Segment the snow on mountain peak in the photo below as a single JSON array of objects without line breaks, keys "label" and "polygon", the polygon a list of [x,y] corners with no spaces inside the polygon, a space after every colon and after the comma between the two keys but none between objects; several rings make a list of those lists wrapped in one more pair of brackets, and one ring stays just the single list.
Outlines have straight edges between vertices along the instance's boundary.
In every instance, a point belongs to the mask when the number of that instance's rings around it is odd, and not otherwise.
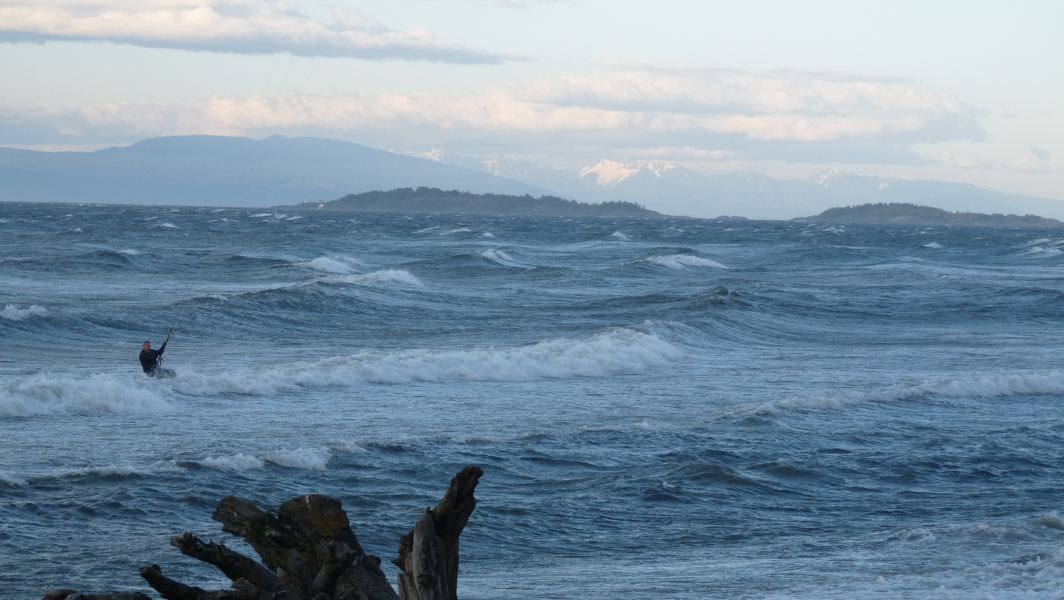
[{"label": "snow on mountain peak", "polygon": [[612,187],[640,173],[650,173],[660,179],[667,172],[679,168],[677,165],[662,161],[639,161],[626,163],[605,159],[593,165],[581,168],[579,174],[581,178],[591,175],[595,175],[595,186],[600,187]]}]

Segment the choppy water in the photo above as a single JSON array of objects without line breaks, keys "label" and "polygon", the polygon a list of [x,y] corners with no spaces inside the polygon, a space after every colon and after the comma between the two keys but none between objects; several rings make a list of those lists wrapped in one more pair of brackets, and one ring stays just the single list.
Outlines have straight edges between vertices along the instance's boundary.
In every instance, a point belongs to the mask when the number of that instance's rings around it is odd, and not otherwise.
[{"label": "choppy water", "polygon": [[[480,503],[463,538],[463,599],[529,598],[1064,598],[1064,364],[1064,235],[1020,230],[824,226],[798,223],[408,216],[285,215],[275,211],[0,204],[0,597],[33,598],[52,585],[90,590],[144,589],[136,568],[158,562],[166,573],[206,586],[225,583],[168,546],[168,537],[186,530],[226,540],[209,515],[219,497],[232,493],[268,506],[312,490],[341,498],[366,548],[388,560],[402,534],[464,463],[484,466]],[[180,378],[161,382],[143,377],[136,360],[140,342],[173,324],[178,328],[166,358]]]}]

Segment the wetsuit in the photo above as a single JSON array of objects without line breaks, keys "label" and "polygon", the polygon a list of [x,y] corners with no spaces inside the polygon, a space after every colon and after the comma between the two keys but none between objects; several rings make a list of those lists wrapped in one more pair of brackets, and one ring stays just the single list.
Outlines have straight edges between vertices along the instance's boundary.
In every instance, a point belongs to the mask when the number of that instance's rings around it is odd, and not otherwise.
[{"label": "wetsuit", "polygon": [[144,373],[148,375],[154,375],[158,365],[158,362],[164,351],[168,340],[162,344],[158,350],[142,350],[139,356],[139,360],[142,366]]}]

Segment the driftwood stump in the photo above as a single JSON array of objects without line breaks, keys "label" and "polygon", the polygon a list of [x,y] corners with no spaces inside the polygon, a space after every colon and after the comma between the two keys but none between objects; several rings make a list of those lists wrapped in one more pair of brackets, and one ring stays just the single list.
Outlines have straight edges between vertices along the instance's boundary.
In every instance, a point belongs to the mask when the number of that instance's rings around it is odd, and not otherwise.
[{"label": "driftwood stump", "polygon": [[[456,600],[460,535],[476,505],[474,490],[483,472],[479,467],[467,466],[455,476],[443,498],[419,519],[413,529],[400,540],[398,557],[393,561],[401,570],[398,579],[398,596],[385,578],[379,557],[364,553],[338,500],[322,495],[305,495],[285,501],[276,512],[264,511],[247,501],[231,496],[223,498],[211,517],[222,524],[222,530],[245,539],[260,557],[259,562],[230,549],[225,545],[203,540],[188,532],[171,540],[171,544],[186,555],[215,566],[233,582],[230,590],[205,590],[167,578],[156,564],[141,568],[140,574],[165,600]],[[43,600],[151,600],[140,592],[118,592],[107,594],[83,594],[66,589],[47,592]]]}]

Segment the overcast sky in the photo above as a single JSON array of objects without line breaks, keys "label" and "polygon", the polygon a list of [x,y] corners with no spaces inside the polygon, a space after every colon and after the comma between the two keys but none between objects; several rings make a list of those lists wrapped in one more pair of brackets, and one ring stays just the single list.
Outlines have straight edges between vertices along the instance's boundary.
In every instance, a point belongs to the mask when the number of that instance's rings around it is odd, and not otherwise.
[{"label": "overcast sky", "polygon": [[999,190],[1064,199],[1064,1],[810,1],[404,0],[371,1],[173,0],[0,0],[0,145],[45,149],[91,149],[161,135],[205,133],[259,137],[273,134],[326,136],[398,151],[442,150],[453,155],[522,157],[540,162],[585,164],[602,159],[669,159],[701,171],[757,170],[778,176],[805,177],[832,167],[867,174],[966,181]]}]

